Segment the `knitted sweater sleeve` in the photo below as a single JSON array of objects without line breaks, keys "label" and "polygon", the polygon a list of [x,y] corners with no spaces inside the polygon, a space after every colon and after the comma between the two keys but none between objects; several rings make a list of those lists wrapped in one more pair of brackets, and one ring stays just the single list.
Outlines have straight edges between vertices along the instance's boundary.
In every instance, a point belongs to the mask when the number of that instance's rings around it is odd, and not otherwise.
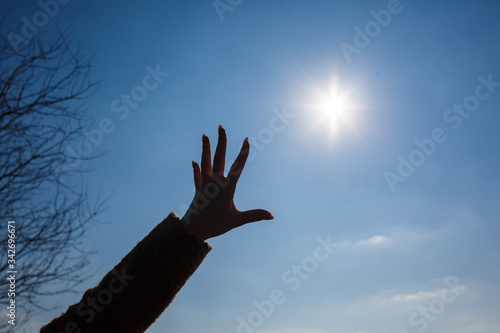
[{"label": "knitted sweater sleeve", "polygon": [[69,307],[67,311],[42,328],[40,333],[102,333],[107,332],[134,333],[143,332],[159,317],[188,279],[195,271],[204,259],[211,249],[210,245],[204,242],[189,230],[173,211],[169,216],[160,223],[123,258],[111,271],[107,273],[98,285],[86,291],[79,302]]}]

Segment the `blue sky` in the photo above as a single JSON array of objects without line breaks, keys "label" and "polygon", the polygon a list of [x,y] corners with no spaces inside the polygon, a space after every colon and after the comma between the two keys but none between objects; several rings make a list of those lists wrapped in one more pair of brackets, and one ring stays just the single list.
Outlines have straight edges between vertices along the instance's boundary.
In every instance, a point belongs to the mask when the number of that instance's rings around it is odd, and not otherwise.
[{"label": "blue sky", "polygon": [[[92,195],[113,193],[107,210],[88,234],[87,246],[97,251],[92,264],[99,271],[81,290],[92,287],[143,237],[172,210],[180,214],[193,196],[191,161],[201,159],[201,134],[206,133],[214,143],[220,123],[228,132],[228,161],[234,159],[245,136],[257,147],[240,180],[234,201],[239,209],[265,208],[275,216],[275,220],[249,225],[209,241],[213,250],[176,299],[148,332],[237,332],[344,333],[423,332],[487,333],[500,331],[499,311],[500,249],[498,244],[500,207],[499,129],[500,119],[500,50],[500,4],[496,1],[294,1],[219,1],[231,9],[219,14],[211,1],[72,1],[62,6],[44,28],[53,33],[55,24],[70,28],[87,54],[94,54],[92,77],[105,80],[88,102],[88,109],[97,122],[108,118],[114,127],[92,151],[106,154],[92,162],[93,171],[86,177]],[[43,9],[35,1],[23,2],[7,15],[5,30],[12,29]],[[82,296],[58,297],[59,310],[37,315],[31,323],[35,328],[51,319]],[[125,118],[111,106],[123,107],[122,94],[136,94],[137,102]],[[316,248],[329,239],[336,249],[321,262],[314,255]],[[282,294],[269,317],[254,304],[268,304],[273,290]],[[143,90],[145,76],[156,70],[162,73],[151,90]],[[466,103],[461,116],[453,105]],[[427,153],[414,140],[427,144]],[[293,271],[294,265],[302,268],[302,275]],[[340,100],[342,107],[332,108]]]}]

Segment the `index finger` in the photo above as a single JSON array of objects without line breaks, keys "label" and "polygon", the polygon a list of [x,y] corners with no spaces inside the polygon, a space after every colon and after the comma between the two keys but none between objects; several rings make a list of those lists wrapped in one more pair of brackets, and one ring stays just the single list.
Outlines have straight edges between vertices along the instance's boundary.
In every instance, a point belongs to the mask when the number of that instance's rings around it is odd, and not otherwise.
[{"label": "index finger", "polygon": [[245,138],[242,147],[238,156],[233,164],[230,169],[228,176],[228,185],[232,192],[234,193],[238,180],[242,172],[249,154],[249,150],[250,146],[247,138]]}]

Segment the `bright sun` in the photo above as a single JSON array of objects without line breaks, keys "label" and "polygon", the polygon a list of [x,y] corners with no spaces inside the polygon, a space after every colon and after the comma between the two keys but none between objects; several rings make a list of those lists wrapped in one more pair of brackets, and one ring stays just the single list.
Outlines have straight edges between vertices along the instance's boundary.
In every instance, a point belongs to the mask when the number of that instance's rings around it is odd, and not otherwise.
[{"label": "bright sun", "polygon": [[353,93],[347,89],[343,90],[334,82],[326,91],[322,89],[316,88],[312,95],[312,99],[314,102],[309,105],[313,122],[312,130],[321,133],[328,133],[331,139],[338,139],[339,135],[347,129],[357,134],[355,127],[356,119],[356,114],[357,104],[353,97]]},{"label": "bright sun", "polygon": [[363,140],[360,130],[362,130],[363,124],[363,114],[365,110],[363,99],[358,89],[363,83],[354,83],[352,79],[346,80],[337,75],[331,75],[328,80],[318,81],[310,77],[306,77],[306,79],[299,83],[302,102],[300,108],[304,115],[305,127],[304,135],[314,138],[323,140],[330,143],[337,144],[354,135]]},{"label": "bright sun", "polygon": [[337,118],[346,116],[344,113],[348,107],[342,99],[336,96],[332,96],[326,100],[325,101],[321,107],[322,108],[325,115],[327,117],[334,122],[339,120]]}]

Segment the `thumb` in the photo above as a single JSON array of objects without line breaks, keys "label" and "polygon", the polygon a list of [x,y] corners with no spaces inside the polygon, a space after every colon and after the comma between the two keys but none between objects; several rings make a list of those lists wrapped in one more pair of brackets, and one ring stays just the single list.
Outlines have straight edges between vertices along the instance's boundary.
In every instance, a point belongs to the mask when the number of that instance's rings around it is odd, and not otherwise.
[{"label": "thumb", "polygon": [[251,210],[240,212],[238,213],[237,218],[237,222],[238,226],[241,226],[245,224],[262,220],[270,220],[274,219],[273,215],[269,212],[265,210],[261,209],[253,209],[255,210]]}]

